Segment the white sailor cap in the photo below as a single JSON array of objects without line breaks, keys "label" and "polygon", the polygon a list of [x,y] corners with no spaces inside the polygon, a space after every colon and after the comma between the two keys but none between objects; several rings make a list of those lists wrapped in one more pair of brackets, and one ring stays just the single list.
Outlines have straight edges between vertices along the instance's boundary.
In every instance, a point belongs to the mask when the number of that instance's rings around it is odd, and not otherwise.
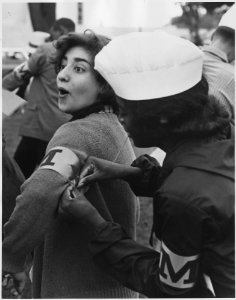
[{"label": "white sailor cap", "polygon": [[235,4],[231,6],[228,10],[222,17],[218,25],[219,26],[225,26],[230,28],[234,30],[235,30],[236,25],[235,27],[236,9],[235,11],[236,6]]},{"label": "white sailor cap", "polygon": [[201,50],[191,42],[187,40],[167,33],[161,30],[153,32],[137,32],[131,33],[115,38],[99,52],[95,58],[95,69],[101,74],[114,90],[116,94],[122,98],[129,100],[145,100],[170,96],[177,94],[189,89],[195,85],[201,80],[203,59]]},{"label": "white sailor cap", "polygon": [[44,43],[49,39],[50,35],[49,33],[40,31],[33,31],[31,35],[28,44],[29,44],[28,51],[31,53],[36,52],[34,51],[38,48],[37,47]]}]

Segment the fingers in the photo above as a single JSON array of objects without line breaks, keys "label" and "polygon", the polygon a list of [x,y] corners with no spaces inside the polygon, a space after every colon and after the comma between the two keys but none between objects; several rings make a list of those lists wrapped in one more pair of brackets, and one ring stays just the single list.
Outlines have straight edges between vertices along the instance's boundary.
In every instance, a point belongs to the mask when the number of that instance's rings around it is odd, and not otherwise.
[{"label": "fingers", "polygon": [[10,280],[12,280],[11,276],[9,275],[11,274],[7,274],[3,276],[2,282],[2,286],[3,288],[7,288],[9,286],[10,282]]},{"label": "fingers", "polygon": [[20,293],[15,289],[17,288],[13,288],[10,290],[10,294],[14,297],[12,298],[20,299],[21,297],[21,293]]},{"label": "fingers", "polygon": [[17,298],[21,298],[21,295],[25,287],[26,282],[27,278],[27,276],[25,272],[21,272],[13,274],[14,282],[14,287],[12,291],[12,294]]},{"label": "fingers", "polygon": [[95,169],[95,165],[92,163],[89,164],[84,166],[84,167],[81,172],[80,176],[80,180],[87,176],[88,176],[94,173]]},{"label": "fingers", "polygon": [[66,209],[70,204],[70,203],[75,197],[73,190],[73,186],[71,185],[69,185],[64,192],[61,198],[60,204],[59,207],[59,213],[64,213],[64,212]]},{"label": "fingers", "polygon": [[81,172],[78,185],[77,187],[81,190],[84,186],[96,180],[95,165],[93,163],[89,163],[89,164],[85,166]]},{"label": "fingers", "polygon": [[90,187],[87,185],[88,186],[83,186],[79,188],[78,187],[79,192],[83,194],[87,193]]},{"label": "fingers", "polygon": [[72,199],[76,197],[75,193],[75,189],[73,185],[71,185],[66,189],[65,193],[66,195],[66,199],[64,200],[70,200],[68,201],[74,200]]},{"label": "fingers", "polygon": [[3,276],[2,285],[2,286],[4,290],[8,290],[11,296],[16,299],[21,298],[21,294],[24,288],[25,284],[25,282],[19,282],[13,278],[10,274],[8,274]]},{"label": "fingers", "polygon": [[97,180],[97,178],[96,174],[91,174],[93,175],[90,175],[81,179],[78,184],[78,189],[80,189],[86,185],[87,185]]}]

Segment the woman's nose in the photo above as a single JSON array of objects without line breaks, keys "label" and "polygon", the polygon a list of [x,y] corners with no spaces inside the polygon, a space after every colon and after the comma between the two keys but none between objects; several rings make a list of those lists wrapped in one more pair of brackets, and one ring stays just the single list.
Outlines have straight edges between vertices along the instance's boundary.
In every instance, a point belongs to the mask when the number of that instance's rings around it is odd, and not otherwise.
[{"label": "woman's nose", "polygon": [[66,67],[60,71],[57,76],[57,79],[62,82],[68,81],[69,79],[69,75],[67,70]]}]

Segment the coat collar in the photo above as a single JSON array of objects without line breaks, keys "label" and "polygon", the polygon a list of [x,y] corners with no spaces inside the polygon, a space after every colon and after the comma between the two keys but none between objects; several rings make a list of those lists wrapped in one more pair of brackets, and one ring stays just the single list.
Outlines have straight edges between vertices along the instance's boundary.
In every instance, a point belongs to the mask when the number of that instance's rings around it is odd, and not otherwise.
[{"label": "coat collar", "polygon": [[72,119],[69,121],[73,121],[75,120],[84,118],[89,115],[93,113],[102,113],[100,112],[107,113],[113,113],[114,111],[111,106],[105,105],[101,103],[96,103],[90,106],[80,110],[74,113]]},{"label": "coat collar", "polygon": [[227,56],[223,51],[213,46],[210,45],[202,47],[202,50],[205,52],[207,52],[214,56],[218,59],[226,63],[229,63]]},{"label": "coat collar", "polygon": [[172,172],[174,168],[179,167],[184,167],[194,169],[201,170],[205,172],[216,174],[226,177],[229,179],[234,180],[234,139],[226,139],[224,140],[217,140],[209,143],[203,144],[196,142],[189,143],[184,141],[180,144],[171,152],[167,154],[163,164],[161,177],[164,179]]}]

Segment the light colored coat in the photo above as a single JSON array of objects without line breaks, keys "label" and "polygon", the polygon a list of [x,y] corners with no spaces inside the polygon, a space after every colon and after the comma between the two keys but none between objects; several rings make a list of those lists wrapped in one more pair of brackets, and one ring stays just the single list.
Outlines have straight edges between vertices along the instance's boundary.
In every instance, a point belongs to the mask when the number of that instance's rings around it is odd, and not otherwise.
[{"label": "light colored coat", "polygon": [[[22,271],[26,255],[35,248],[34,261],[34,297],[41,298],[135,298],[138,294],[129,290],[107,275],[95,265],[89,252],[87,244],[87,232],[78,222],[58,213],[58,204],[61,196],[68,185],[68,180],[55,171],[46,169],[38,169],[25,183],[22,187],[21,195],[17,199],[16,209],[5,227],[5,240],[3,244],[3,269],[12,272]],[[94,113],[84,118],[67,123],[59,128],[48,145],[47,152],[52,148],[58,146],[63,146],[73,150],[79,150],[91,155],[110,160],[114,160],[120,148],[123,144],[127,136],[115,114],[105,113]],[[137,200],[126,182],[119,180],[115,180],[93,185],[86,195],[95,206],[100,203],[98,209],[103,211],[102,202],[109,209],[114,221],[120,223],[131,237],[135,237],[135,228],[137,220],[138,206]],[[134,154],[130,142],[127,142],[117,161],[126,164],[131,164],[134,158]]]},{"label": "light colored coat", "polygon": [[212,46],[204,46],[202,49],[204,54],[203,73],[209,85],[209,95],[213,96],[220,101],[220,102],[226,109],[234,120],[235,95],[235,70],[233,65],[229,63],[226,54],[220,50]]}]

